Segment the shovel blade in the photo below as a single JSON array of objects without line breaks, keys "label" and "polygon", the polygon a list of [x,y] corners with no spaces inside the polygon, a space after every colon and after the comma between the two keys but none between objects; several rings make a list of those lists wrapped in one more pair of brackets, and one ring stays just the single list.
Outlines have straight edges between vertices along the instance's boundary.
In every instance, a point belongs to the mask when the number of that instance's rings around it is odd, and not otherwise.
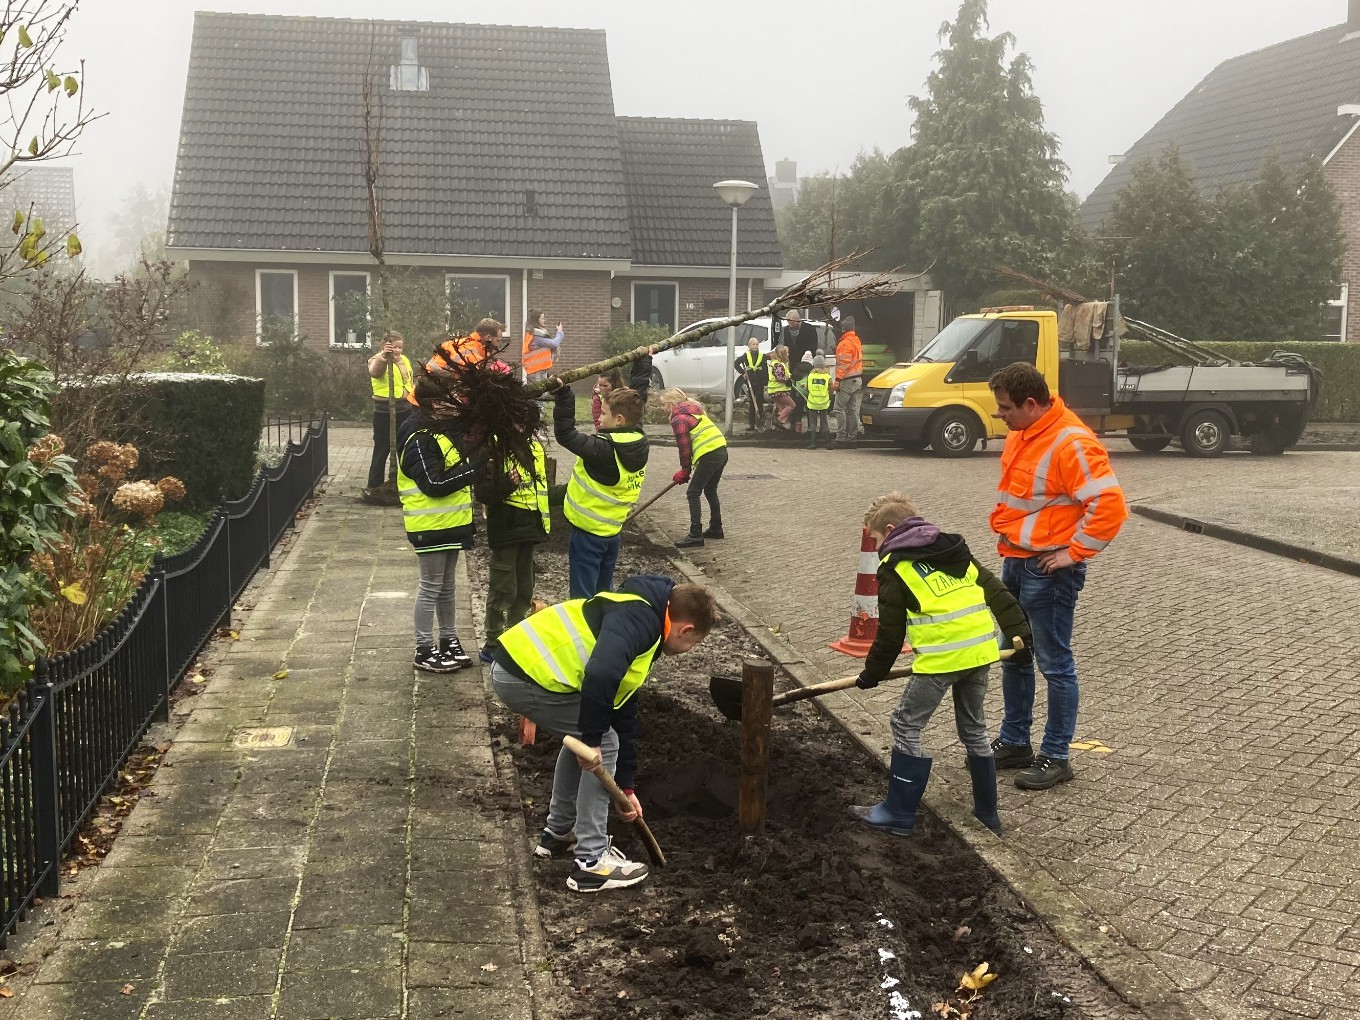
[{"label": "shovel blade", "polygon": [[715,674],[710,677],[709,691],[714,704],[723,716],[732,721],[740,721],[742,717],[742,707],[743,697],[741,680],[733,676]]}]

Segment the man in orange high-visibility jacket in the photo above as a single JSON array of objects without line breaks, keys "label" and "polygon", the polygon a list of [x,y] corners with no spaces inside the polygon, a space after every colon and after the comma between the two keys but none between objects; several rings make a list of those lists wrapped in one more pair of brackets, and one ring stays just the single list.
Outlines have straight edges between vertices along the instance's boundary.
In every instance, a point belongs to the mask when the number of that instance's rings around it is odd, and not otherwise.
[{"label": "man in orange high-visibility jacket", "polygon": [[[490,353],[499,347],[504,328],[503,324],[492,318],[484,318],[478,322],[472,333],[463,337],[450,337],[439,345],[425,366],[426,373],[437,376],[449,376],[456,366],[481,362],[489,357]],[[406,397],[413,406],[419,406],[413,389]]]},{"label": "man in orange high-visibility jacket", "polygon": [[855,446],[860,427],[860,412],[863,389],[863,365],[862,344],[855,330],[855,319],[847,315],[842,321],[842,332],[836,347],[836,362],[833,388],[836,392],[835,409],[840,415],[840,425],[834,444],[840,446]]},{"label": "man in orange high-visibility jacket", "polygon": [[[1016,655],[1002,665],[1004,712],[1000,733],[993,745],[997,769],[1021,769],[1015,784],[1024,790],[1048,789],[1073,778],[1068,749],[1075,733],[1079,689],[1071,642],[1076,601],[1085,581],[1086,562],[1110,544],[1129,514],[1124,495],[1112,470],[1107,452],[1093,432],[1057,397],[1050,394],[1045,378],[1033,364],[1015,363],[995,373],[988,382],[997,401],[998,416],[1010,429],[1001,459],[1002,472],[997,503],[989,519],[1003,557],[1002,581],[1027,613],[1033,633],[1033,656]],[[1035,696],[1035,662],[1047,681],[1048,718],[1038,756],[1029,742]]]}]

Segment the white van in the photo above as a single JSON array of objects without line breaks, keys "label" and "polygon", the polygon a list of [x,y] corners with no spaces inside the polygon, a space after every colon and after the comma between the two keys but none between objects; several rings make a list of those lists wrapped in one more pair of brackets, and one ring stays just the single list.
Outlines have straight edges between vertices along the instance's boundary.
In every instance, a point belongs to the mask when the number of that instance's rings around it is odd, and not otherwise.
[{"label": "white van", "polygon": [[[727,383],[733,372],[732,361],[728,359],[727,330],[720,330],[693,343],[659,353],[652,358],[651,393],[673,385],[695,395],[721,396],[725,394]],[[767,315],[736,326],[736,353],[738,357],[743,353],[750,338],[754,336],[760,340],[760,349],[767,354],[771,349],[771,319]],[[802,326],[814,328],[818,339],[818,347],[834,358],[834,342],[827,348],[828,331],[825,323],[806,320]],[[745,400],[745,380],[737,378],[736,401]],[[695,325],[718,320],[706,319]]]}]

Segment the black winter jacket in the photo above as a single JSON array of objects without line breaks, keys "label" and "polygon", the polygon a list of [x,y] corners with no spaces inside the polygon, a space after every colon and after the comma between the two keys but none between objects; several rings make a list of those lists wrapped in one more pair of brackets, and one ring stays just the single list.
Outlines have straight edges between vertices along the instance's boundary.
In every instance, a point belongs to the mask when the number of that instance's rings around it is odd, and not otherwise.
[{"label": "black winter jacket", "polygon": [[961,535],[941,533],[928,544],[913,548],[891,549],[892,541],[898,531],[912,522],[908,521],[898,526],[883,544],[889,551],[886,559],[881,560],[877,573],[879,618],[876,637],[866,659],[863,674],[880,682],[893,667],[902,650],[907,630],[906,618],[909,612],[920,613],[920,603],[896,572],[895,565],[901,561],[923,561],[953,577],[963,577],[970,564],[978,568],[978,583],[1008,645],[1013,637],[1021,637],[1027,650],[1032,644],[1030,625],[1019,603],[994,574],[975,560]]},{"label": "black winter jacket", "polygon": [[[612,705],[620,683],[632,662],[662,638],[666,607],[675,582],[666,576],[640,575],[625,579],[617,590],[621,593],[640,595],[647,601],[619,603],[601,598],[587,600],[584,610],[586,623],[597,637],[597,642],[585,666],[578,721],[582,741],[591,747],[598,747],[606,731],[612,727],[619,736],[619,754],[614,777],[621,788],[630,789],[634,784],[636,769],[637,705],[642,692],[637,693],[618,710]],[[495,652],[496,662],[510,673],[528,682],[533,682],[502,648]]]},{"label": "black winter jacket", "polygon": [[557,390],[554,411],[554,430],[556,441],[583,461],[587,475],[603,485],[610,486],[618,483],[620,462],[628,471],[638,471],[645,467],[648,461],[649,445],[645,433],[640,439],[619,443],[614,442],[610,437],[621,432],[642,432],[642,427],[622,429],[603,429],[595,435],[588,435],[576,429],[574,396],[569,386]]},{"label": "black winter jacket", "polygon": [[[443,427],[423,409],[416,409],[398,424],[398,444],[401,469],[425,495],[434,498],[445,498],[472,485],[481,463],[480,459],[470,459],[463,451],[460,437]],[[475,515],[473,521],[465,526],[421,532],[407,533],[408,540],[418,550],[435,547],[473,548],[475,540]],[[434,437],[438,431],[454,442],[462,459],[450,468],[445,466],[443,453]]]}]

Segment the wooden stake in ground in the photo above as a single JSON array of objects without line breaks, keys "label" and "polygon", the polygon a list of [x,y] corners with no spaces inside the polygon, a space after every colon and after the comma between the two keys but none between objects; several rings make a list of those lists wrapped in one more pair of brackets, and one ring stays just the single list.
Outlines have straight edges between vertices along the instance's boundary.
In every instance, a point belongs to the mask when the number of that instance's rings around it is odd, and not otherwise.
[{"label": "wooden stake in ground", "polygon": [[759,660],[748,660],[743,663],[742,682],[741,758],[739,780],[739,803],[738,810],[740,830],[746,834],[758,834],[764,832],[768,790],[769,742],[772,712],[774,669],[770,663]]}]

